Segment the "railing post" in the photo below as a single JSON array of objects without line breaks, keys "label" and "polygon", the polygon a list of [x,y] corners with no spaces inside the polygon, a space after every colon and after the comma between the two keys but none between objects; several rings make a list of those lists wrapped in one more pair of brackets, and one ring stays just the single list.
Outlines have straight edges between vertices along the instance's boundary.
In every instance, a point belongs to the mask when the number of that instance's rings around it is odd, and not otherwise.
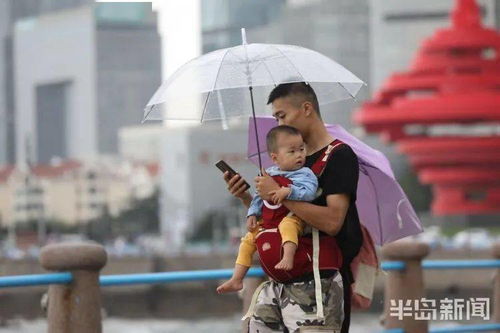
[{"label": "railing post", "polygon": [[[494,280],[493,303],[493,321],[496,323],[500,323],[500,268],[497,268]],[[500,259],[500,243],[496,243],[493,247],[493,255],[495,259]]]},{"label": "railing post", "polygon": [[107,255],[103,247],[94,243],[61,243],[63,244],[50,245],[43,248],[40,255],[40,263],[46,269],[52,271],[71,271],[73,278],[72,284],[66,285],[49,285],[48,300],[48,333],[98,333],[102,332],[101,313],[101,303],[99,283],[99,271],[106,264]]},{"label": "railing post", "polygon": [[[424,295],[424,290],[423,271],[421,265],[422,259],[428,255],[430,250],[429,246],[423,243],[411,241],[400,241],[388,244],[382,248],[382,254],[385,259],[393,261],[403,261],[406,266],[404,270],[400,271],[389,271],[386,281],[385,289],[384,312],[385,315],[384,322],[386,329],[399,328],[403,328],[405,333],[424,333],[428,332],[428,322],[424,320],[415,320],[415,305],[414,300],[420,300]],[[412,316],[404,316],[401,321],[397,316],[391,315],[391,300],[396,303],[395,309],[401,300],[404,307],[407,301],[411,301],[411,311],[403,311],[403,313],[410,313]]]}]

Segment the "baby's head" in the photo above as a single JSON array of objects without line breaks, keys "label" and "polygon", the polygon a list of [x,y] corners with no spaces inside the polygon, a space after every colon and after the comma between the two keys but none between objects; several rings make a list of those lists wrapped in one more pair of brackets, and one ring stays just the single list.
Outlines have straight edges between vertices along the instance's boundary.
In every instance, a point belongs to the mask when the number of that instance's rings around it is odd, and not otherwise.
[{"label": "baby's head", "polygon": [[285,125],[280,125],[270,130],[266,137],[267,149],[268,153],[274,164],[284,171],[292,171],[300,169],[304,166],[306,155],[305,145],[301,133],[296,128]]}]

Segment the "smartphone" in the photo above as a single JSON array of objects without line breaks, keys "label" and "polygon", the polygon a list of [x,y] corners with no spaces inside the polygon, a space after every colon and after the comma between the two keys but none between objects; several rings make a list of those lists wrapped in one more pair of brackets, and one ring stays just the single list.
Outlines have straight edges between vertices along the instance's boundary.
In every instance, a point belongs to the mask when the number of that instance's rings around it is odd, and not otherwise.
[{"label": "smartphone", "polygon": [[[220,169],[223,173],[227,171],[229,174],[230,178],[231,178],[238,173],[232,168],[224,161],[223,160],[219,160],[215,165],[218,169]],[[250,187],[250,186],[245,180],[246,189],[249,189]]]}]

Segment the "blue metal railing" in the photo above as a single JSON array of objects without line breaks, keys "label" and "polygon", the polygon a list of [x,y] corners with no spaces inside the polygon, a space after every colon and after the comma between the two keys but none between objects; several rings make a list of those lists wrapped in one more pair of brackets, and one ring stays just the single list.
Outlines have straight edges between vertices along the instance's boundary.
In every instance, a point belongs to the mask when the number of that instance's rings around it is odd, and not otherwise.
[{"label": "blue metal railing", "polygon": [[425,269],[472,269],[495,268],[500,268],[500,260],[496,260],[491,260],[438,260],[424,260],[422,263],[422,268]]},{"label": "blue metal railing", "polygon": [[[136,284],[144,284],[167,283],[193,281],[207,280],[222,279],[226,279],[232,277],[233,269],[221,269],[217,270],[206,270],[184,271],[171,272],[132,274],[120,275],[105,275],[100,277],[100,286],[114,286]],[[260,268],[250,268],[246,276],[249,277],[259,277],[264,276],[264,271]]]},{"label": "blue metal railing", "polygon": [[[444,333],[467,332],[483,332],[500,330],[500,323],[488,323],[486,324],[464,325],[451,327],[433,328],[429,329],[429,333]],[[380,333],[405,333],[405,329],[397,328],[395,329],[390,329],[384,330]]]},{"label": "blue metal railing", "polygon": [[394,328],[396,329],[389,329],[381,331],[381,333],[405,333],[404,329],[398,328]]},{"label": "blue metal railing", "polygon": [[451,333],[460,332],[469,332],[488,331],[499,330],[500,328],[500,323],[489,323],[487,324],[465,325],[453,327],[447,327],[430,329],[428,333],[442,333],[453,332]]},{"label": "blue metal railing", "polygon": [[[136,284],[170,283],[177,282],[206,280],[223,279],[231,277],[232,273],[232,269],[220,269],[216,270],[204,270],[150,273],[115,275],[104,275],[100,277],[100,286],[112,286]],[[65,272],[63,273],[55,273],[0,277],[0,288],[58,284],[66,284],[71,282],[72,278],[71,273]],[[473,261],[465,260],[431,260],[422,262],[422,269],[475,269],[500,268],[500,260],[477,260]],[[405,270],[406,264],[401,261],[384,261],[381,265],[382,269],[387,271],[394,270]],[[260,277],[265,275],[262,269],[254,267],[249,269],[247,277]]]},{"label": "blue metal railing", "polygon": [[[424,260],[421,265],[423,269],[475,269],[496,268],[500,268],[500,260],[491,260],[428,260]],[[381,263],[381,268],[386,271],[391,270],[404,270],[406,267],[406,263],[402,261],[385,261]]]},{"label": "blue metal railing", "polygon": [[405,269],[406,267],[406,263],[401,261],[384,261],[386,262],[382,262],[380,266],[382,270],[388,271],[392,270],[401,271]]},{"label": "blue metal railing", "polygon": [[[100,286],[113,286],[139,284],[145,284],[168,283],[205,280],[224,279],[232,277],[233,269],[220,269],[218,270],[206,270],[184,271],[170,272],[148,273],[113,275],[106,275],[100,276]],[[30,286],[56,284],[67,284],[72,282],[72,277],[71,273],[66,272],[62,273],[56,273],[0,277],[0,288]],[[262,269],[255,267],[248,270],[247,277],[260,277],[265,275]]]},{"label": "blue metal railing", "polygon": [[[224,279],[231,277],[233,269],[219,269],[217,270],[203,270],[168,272],[113,275],[106,275],[100,276],[100,286],[115,286],[137,284],[147,284],[168,283],[205,280]],[[72,282],[72,275],[68,272],[58,273],[40,274],[0,277],[0,288],[30,286],[57,284],[67,284]],[[500,260],[429,260],[422,262],[422,269],[475,269],[500,268]],[[428,333],[465,332],[471,332],[500,330],[500,323],[487,323],[489,324],[468,325],[446,328],[438,328],[430,329]],[[398,271],[406,268],[405,262],[401,261],[385,261],[381,263],[381,268],[387,271],[394,270]],[[265,275],[262,269],[254,267],[249,269],[246,277],[260,277]],[[381,331],[383,333],[405,333],[404,329],[398,328]]]},{"label": "blue metal railing", "polygon": [[62,273],[39,274],[29,275],[24,275],[14,276],[0,277],[0,288],[12,287],[35,286],[41,285],[60,284],[69,284],[72,280],[72,274],[68,272]]}]

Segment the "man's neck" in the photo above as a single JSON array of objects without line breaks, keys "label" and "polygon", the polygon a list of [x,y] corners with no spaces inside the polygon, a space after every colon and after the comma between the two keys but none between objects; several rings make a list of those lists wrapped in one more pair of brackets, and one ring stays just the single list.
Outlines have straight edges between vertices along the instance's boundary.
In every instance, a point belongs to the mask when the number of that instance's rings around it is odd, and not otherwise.
[{"label": "man's neck", "polygon": [[334,139],[329,133],[321,120],[320,122],[314,124],[311,128],[305,139],[304,137],[306,143],[307,155],[311,155],[320,150],[332,142]]}]

